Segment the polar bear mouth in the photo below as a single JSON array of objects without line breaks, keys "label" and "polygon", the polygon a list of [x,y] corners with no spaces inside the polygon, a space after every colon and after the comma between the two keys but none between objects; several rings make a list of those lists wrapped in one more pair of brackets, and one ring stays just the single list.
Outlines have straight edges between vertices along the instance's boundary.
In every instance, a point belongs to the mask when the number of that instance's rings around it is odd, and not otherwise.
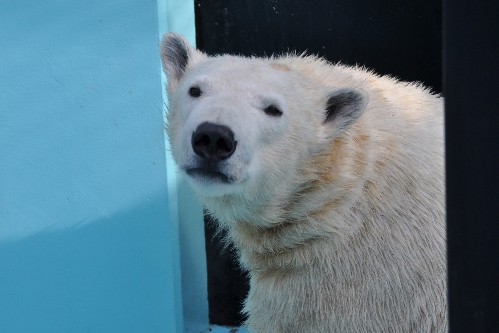
[{"label": "polar bear mouth", "polygon": [[224,173],[217,170],[204,168],[189,168],[191,169],[186,169],[186,173],[193,178],[204,181],[224,183],[228,184],[234,181],[229,176]]}]

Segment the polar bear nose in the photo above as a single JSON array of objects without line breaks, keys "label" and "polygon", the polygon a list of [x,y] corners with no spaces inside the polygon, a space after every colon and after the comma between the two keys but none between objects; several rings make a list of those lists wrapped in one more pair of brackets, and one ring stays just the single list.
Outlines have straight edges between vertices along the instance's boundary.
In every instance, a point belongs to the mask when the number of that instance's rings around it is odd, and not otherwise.
[{"label": "polar bear nose", "polygon": [[196,154],[206,160],[213,162],[217,162],[228,158],[232,155],[236,148],[237,143],[234,139],[234,135],[232,131],[229,127],[212,123],[206,122],[198,126],[192,136],[191,143],[193,149]]}]

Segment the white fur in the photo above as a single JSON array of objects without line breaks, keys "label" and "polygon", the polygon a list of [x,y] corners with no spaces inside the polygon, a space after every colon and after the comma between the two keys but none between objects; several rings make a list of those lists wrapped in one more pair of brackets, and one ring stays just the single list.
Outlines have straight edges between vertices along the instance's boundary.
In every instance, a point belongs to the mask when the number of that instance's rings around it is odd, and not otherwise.
[{"label": "white fur", "polygon": [[[233,130],[238,147],[231,157],[221,163],[221,169],[233,181],[229,184],[199,177],[190,178],[190,182],[209,211],[227,231],[239,254],[242,266],[249,271],[251,288],[245,307],[251,332],[265,333],[318,332],[447,332],[445,234],[443,124],[443,100],[420,86],[377,75],[364,69],[333,65],[315,57],[287,56],[266,59],[229,56],[209,57],[191,48],[177,34],[169,34],[162,41],[163,65],[170,81],[168,89],[170,99],[168,133],[176,162],[183,171],[198,162],[191,146],[191,137],[197,126],[206,121],[224,125]],[[325,112],[328,96],[342,89],[352,89],[362,95],[362,115],[350,114],[353,125],[342,125],[344,117],[325,123]],[[174,45],[184,45],[189,56],[185,71],[173,68],[167,54]],[[268,104],[275,104],[284,112],[281,117],[268,116],[263,110]],[[193,85],[201,87],[202,95],[195,99],[186,92]]]}]

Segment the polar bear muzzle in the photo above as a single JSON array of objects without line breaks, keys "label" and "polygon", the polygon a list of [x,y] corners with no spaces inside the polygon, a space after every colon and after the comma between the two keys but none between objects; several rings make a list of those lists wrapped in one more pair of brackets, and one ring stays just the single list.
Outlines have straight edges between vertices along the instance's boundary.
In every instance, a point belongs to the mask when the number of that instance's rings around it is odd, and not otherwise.
[{"label": "polar bear muzzle", "polygon": [[217,180],[223,183],[230,183],[234,180],[224,172],[224,168],[220,165],[223,161],[228,159],[236,150],[237,142],[234,138],[234,133],[229,127],[222,125],[209,122],[204,122],[199,125],[193,133],[191,139],[191,145],[194,152],[198,157],[198,162],[192,167],[185,170],[191,177],[204,179]]},{"label": "polar bear muzzle", "polygon": [[216,164],[220,161],[229,158],[235,151],[237,143],[234,139],[234,135],[231,129],[226,126],[207,122],[206,122],[199,125],[192,136],[191,144],[194,152],[210,165],[210,166]]}]

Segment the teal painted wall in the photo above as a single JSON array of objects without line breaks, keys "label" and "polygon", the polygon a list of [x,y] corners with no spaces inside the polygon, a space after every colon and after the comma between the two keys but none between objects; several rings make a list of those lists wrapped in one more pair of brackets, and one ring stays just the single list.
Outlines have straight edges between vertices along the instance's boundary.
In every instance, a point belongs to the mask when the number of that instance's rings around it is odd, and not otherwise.
[{"label": "teal painted wall", "polygon": [[[171,25],[163,19],[162,10],[168,9],[175,1],[115,0],[102,1],[40,0],[3,0],[0,4],[0,193],[0,332],[183,332],[183,313],[202,326],[208,323],[202,273],[204,252],[198,253],[195,260],[179,247],[198,238],[203,224],[179,227],[180,219],[199,218],[200,205],[182,195],[186,190],[176,188],[182,181],[167,167],[163,126],[163,86],[158,53],[158,36]],[[185,293],[184,285],[199,289],[201,303]],[[181,270],[200,273],[193,279],[179,276]],[[182,298],[196,305],[182,307]],[[186,213],[183,207],[188,202],[194,207]],[[180,265],[180,257],[193,262]],[[196,317],[193,310],[206,311]],[[181,21],[188,26],[193,21]]]},{"label": "teal painted wall", "polygon": [[[205,242],[202,206],[190,188],[185,179],[178,171],[169,152],[169,146],[167,141],[167,174],[169,189],[170,219],[178,221],[178,227],[181,269],[181,285],[184,325],[184,333],[197,333],[207,330],[208,318],[207,272],[205,250]],[[165,32],[172,31],[180,33],[187,38],[191,45],[195,45],[194,1],[178,0],[158,0],[158,11],[160,39]],[[162,78],[164,87],[166,84],[166,78],[163,73]],[[162,96],[167,100],[165,88]]]}]

